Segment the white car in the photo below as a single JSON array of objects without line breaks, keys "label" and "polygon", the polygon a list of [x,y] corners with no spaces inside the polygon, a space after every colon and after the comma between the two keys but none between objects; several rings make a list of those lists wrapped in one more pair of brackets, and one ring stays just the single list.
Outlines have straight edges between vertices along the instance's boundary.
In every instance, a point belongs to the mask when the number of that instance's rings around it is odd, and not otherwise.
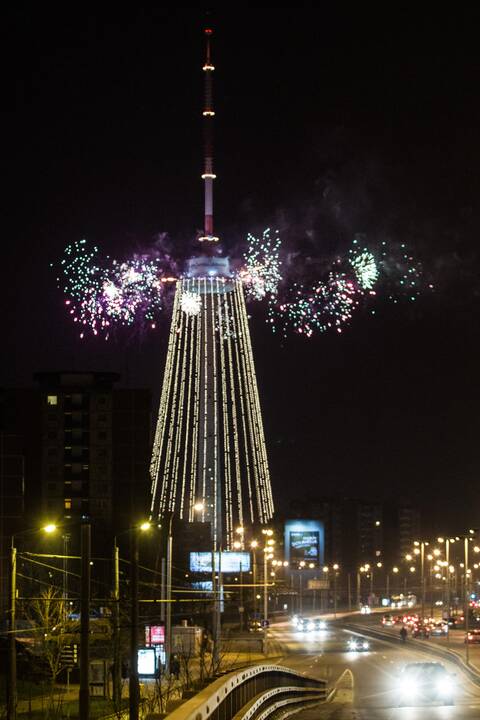
[{"label": "white car", "polygon": [[371,609],[369,605],[362,605],[360,610],[361,614],[368,615],[366,614],[371,614]]}]

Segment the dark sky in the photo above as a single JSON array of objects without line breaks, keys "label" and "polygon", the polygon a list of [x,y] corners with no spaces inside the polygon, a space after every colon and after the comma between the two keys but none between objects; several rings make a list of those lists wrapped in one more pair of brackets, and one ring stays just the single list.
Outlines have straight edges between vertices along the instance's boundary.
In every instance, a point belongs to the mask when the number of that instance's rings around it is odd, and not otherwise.
[{"label": "dark sky", "polygon": [[[376,241],[383,236],[410,246],[436,287],[414,305],[378,303],[376,315],[360,312],[344,334],[282,340],[269,334],[261,307],[253,311],[252,332],[275,494],[281,505],[297,495],[342,493],[388,499],[401,497],[424,504],[427,525],[448,532],[479,524],[477,501],[480,465],[479,350],[480,128],[478,18],[465,14],[446,17],[400,11],[371,15],[336,11],[243,9],[230,19],[218,14],[215,21],[216,169],[216,224],[227,248],[238,247],[247,231],[279,225],[287,248],[306,248],[318,258],[347,248],[356,232]],[[7,200],[1,289],[4,309],[0,386],[31,385],[33,371],[63,368],[120,371],[128,383],[152,388],[157,396],[163,372],[168,316],[156,333],[141,340],[121,333],[111,341],[80,340],[66,317],[50,263],[60,259],[64,245],[84,237],[120,258],[152,243],[156,233],[167,232],[178,257],[186,254],[202,221],[201,157],[202,15],[191,9],[142,11],[131,6],[125,14],[88,14],[76,7],[63,15],[22,9],[6,21],[4,69],[8,76],[3,95],[8,98],[4,136]]]}]

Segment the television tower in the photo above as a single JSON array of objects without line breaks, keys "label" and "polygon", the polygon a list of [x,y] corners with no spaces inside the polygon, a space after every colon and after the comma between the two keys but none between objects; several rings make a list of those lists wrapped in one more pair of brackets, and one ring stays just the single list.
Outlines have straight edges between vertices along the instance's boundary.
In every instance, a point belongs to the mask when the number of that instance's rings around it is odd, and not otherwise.
[{"label": "television tower", "polygon": [[214,68],[211,51],[212,30],[208,27],[205,31],[206,54],[203,67],[205,87],[203,114],[204,130],[204,164],[202,176],[205,194],[204,232],[198,239],[198,252],[188,259],[183,276],[177,281],[165,369],[151,463],[151,516],[160,519],[173,515],[189,521],[199,520],[210,523],[213,550],[231,549],[236,527],[268,523],[273,513],[273,503],[262,419],[242,281],[231,271],[229,258],[223,255],[219,237],[214,234],[213,213],[213,127],[214,115],[212,85]]}]

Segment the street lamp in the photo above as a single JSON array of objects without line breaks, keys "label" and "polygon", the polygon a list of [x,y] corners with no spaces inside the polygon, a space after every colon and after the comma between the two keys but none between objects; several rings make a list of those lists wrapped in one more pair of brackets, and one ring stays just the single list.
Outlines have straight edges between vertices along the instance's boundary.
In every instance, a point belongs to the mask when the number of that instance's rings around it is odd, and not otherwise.
[{"label": "street lamp", "polygon": [[339,565],[335,563],[332,567],[333,567],[334,575],[334,619],[336,619],[337,611],[337,572],[339,569]]},{"label": "street lamp", "polygon": [[[17,590],[16,586],[17,574],[17,549],[15,545],[15,538],[20,535],[38,532],[40,531],[33,529],[17,533],[11,535],[9,562],[8,612],[8,646],[7,679],[6,689],[7,697],[7,720],[15,720],[17,715],[17,668],[16,645],[16,600]],[[50,523],[39,530],[48,534],[53,534],[57,529],[55,524]]]},{"label": "street lamp", "polygon": [[257,610],[257,595],[256,584],[257,566],[257,562],[256,549],[258,546],[258,541],[254,539],[250,543],[250,548],[252,549],[253,561],[252,573],[253,595],[253,619],[256,620]]},{"label": "street lamp", "polygon": [[130,532],[131,544],[130,576],[131,588],[131,624],[130,647],[129,703],[129,714],[130,720],[138,720],[139,715],[140,693],[138,670],[138,645],[139,623],[139,534],[146,532],[151,528],[151,523],[146,521],[132,528]]}]

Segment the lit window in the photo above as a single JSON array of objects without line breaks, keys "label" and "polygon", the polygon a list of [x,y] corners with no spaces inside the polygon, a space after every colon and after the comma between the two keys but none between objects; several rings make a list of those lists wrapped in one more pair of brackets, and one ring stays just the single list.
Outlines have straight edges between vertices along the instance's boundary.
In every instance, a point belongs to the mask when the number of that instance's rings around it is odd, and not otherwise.
[{"label": "lit window", "polygon": [[47,404],[49,405],[56,406],[58,402],[58,396],[56,395],[48,395],[47,398]]},{"label": "lit window", "polygon": [[70,510],[72,506],[72,502],[71,499],[65,499],[64,502],[64,507],[66,510]]}]

